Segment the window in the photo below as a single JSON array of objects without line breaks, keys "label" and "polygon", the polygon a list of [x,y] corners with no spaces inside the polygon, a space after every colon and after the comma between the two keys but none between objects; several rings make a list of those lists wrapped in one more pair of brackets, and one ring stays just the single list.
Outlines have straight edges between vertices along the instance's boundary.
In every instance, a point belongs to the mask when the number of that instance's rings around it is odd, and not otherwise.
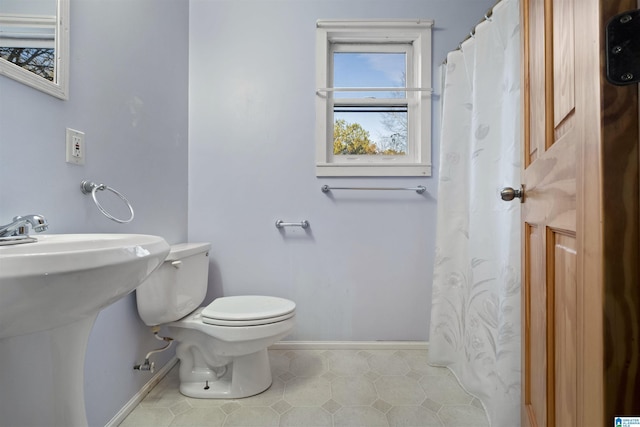
[{"label": "window", "polygon": [[4,14],[0,16],[0,58],[8,61],[50,81],[55,81],[55,30],[56,16],[17,15]]},{"label": "window", "polygon": [[316,176],[431,176],[431,171],[431,28],[434,21],[322,21],[317,21],[316,130]]}]

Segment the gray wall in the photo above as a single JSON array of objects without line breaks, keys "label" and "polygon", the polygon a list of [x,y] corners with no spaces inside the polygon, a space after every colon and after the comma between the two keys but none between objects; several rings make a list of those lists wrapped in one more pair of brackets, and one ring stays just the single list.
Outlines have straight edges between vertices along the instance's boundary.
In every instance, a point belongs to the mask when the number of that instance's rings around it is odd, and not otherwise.
[{"label": "gray wall", "polygon": [[[126,232],[160,234],[170,243],[188,240],[213,242],[209,299],[219,295],[254,293],[285,296],[298,302],[298,326],[291,340],[424,340],[428,337],[434,228],[439,126],[434,122],[434,177],[426,179],[317,179],[314,174],[314,24],[318,18],[431,18],[437,21],[433,36],[435,68],[492,4],[493,0],[451,1],[190,0],[71,0],[71,73],[69,101],[61,101],[0,76],[0,224],[18,214],[41,213],[51,221],[50,233],[99,232]],[[101,312],[90,337],[85,368],[85,394],[90,426],[104,426],[149,378],[149,374],[134,373],[130,368],[157,344],[137,316],[133,294]],[[136,208],[136,219],[131,225],[119,225],[106,219],[77,187],[83,178],[103,182],[123,192]],[[432,196],[419,196],[414,193],[336,193],[332,198],[319,192],[321,184],[341,185],[426,185]],[[64,160],[64,135],[66,126],[86,132],[86,166],[67,165]],[[282,235],[273,225],[276,219],[311,221],[310,234],[291,229]],[[169,354],[158,357],[158,366],[168,361]]]},{"label": "gray wall", "polygon": [[[69,101],[62,101],[0,76],[0,224],[8,223],[14,215],[36,213],[45,215],[50,223],[49,233],[102,232],[161,234],[171,244],[187,238],[188,50],[188,2],[183,0],[71,0],[71,72]],[[86,404],[90,426],[103,426],[150,378],[150,374],[133,373],[131,367],[159,343],[137,317],[134,294],[101,311],[91,335],[87,353],[85,375]],[[89,197],[80,194],[79,183],[84,179],[103,182],[123,192],[133,204],[137,218],[129,225],[119,225],[102,216]],[[65,164],[65,127],[69,127],[86,132],[86,166]],[[102,195],[106,205],[110,200],[107,194]],[[168,359],[167,355],[160,358],[161,365]]]},{"label": "gray wall", "polygon": [[[433,161],[435,166],[432,178],[315,178],[315,23],[317,19],[370,18],[430,18],[436,20],[433,35],[434,85],[439,92],[436,70],[449,50],[455,47],[492,4],[494,0],[472,1],[387,0],[383,1],[265,0],[191,0],[190,17],[189,240],[212,241],[209,299],[222,295],[263,294],[287,297],[297,302],[297,326],[290,340],[428,340],[435,228],[439,124],[434,112]],[[329,196],[320,192],[321,185],[426,186],[429,194],[419,195],[413,192],[336,192]],[[283,234],[273,226],[277,219],[288,221],[310,220],[310,232],[289,228]],[[433,111],[440,109],[436,100]]]}]

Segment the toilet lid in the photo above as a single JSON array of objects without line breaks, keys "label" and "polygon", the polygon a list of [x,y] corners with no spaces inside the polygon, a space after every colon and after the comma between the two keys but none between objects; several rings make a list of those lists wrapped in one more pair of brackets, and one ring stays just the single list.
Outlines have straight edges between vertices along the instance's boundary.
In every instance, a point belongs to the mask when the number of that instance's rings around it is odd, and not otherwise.
[{"label": "toilet lid", "polygon": [[217,298],[201,311],[202,319],[204,323],[224,326],[250,326],[276,322],[290,318],[294,315],[295,307],[295,303],[289,300],[277,297],[263,296],[249,296],[234,296]]}]

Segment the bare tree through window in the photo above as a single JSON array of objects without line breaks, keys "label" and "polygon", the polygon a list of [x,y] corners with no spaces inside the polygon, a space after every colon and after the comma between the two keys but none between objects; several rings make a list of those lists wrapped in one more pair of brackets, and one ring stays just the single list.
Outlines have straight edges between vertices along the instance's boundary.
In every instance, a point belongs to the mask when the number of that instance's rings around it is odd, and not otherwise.
[{"label": "bare tree through window", "polygon": [[50,81],[54,81],[55,75],[55,53],[53,48],[34,48],[0,47],[0,58],[4,59]]}]

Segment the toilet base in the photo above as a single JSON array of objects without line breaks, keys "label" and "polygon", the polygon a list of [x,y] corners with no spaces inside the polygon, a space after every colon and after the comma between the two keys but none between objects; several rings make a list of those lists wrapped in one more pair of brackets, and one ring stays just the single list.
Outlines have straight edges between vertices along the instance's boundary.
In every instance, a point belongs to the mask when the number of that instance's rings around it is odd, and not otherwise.
[{"label": "toilet base", "polygon": [[272,382],[272,378],[267,349],[263,349],[255,353],[233,357],[231,362],[227,366],[227,371],[219,378],[212,381],[210,374],[198,380],[196,372],[189,372],[188,380],[183,381],[183,365],[180,369],[180,393],[186,396],[195,398],[224,399],[243,398],[258,394],[268,389]]}]

